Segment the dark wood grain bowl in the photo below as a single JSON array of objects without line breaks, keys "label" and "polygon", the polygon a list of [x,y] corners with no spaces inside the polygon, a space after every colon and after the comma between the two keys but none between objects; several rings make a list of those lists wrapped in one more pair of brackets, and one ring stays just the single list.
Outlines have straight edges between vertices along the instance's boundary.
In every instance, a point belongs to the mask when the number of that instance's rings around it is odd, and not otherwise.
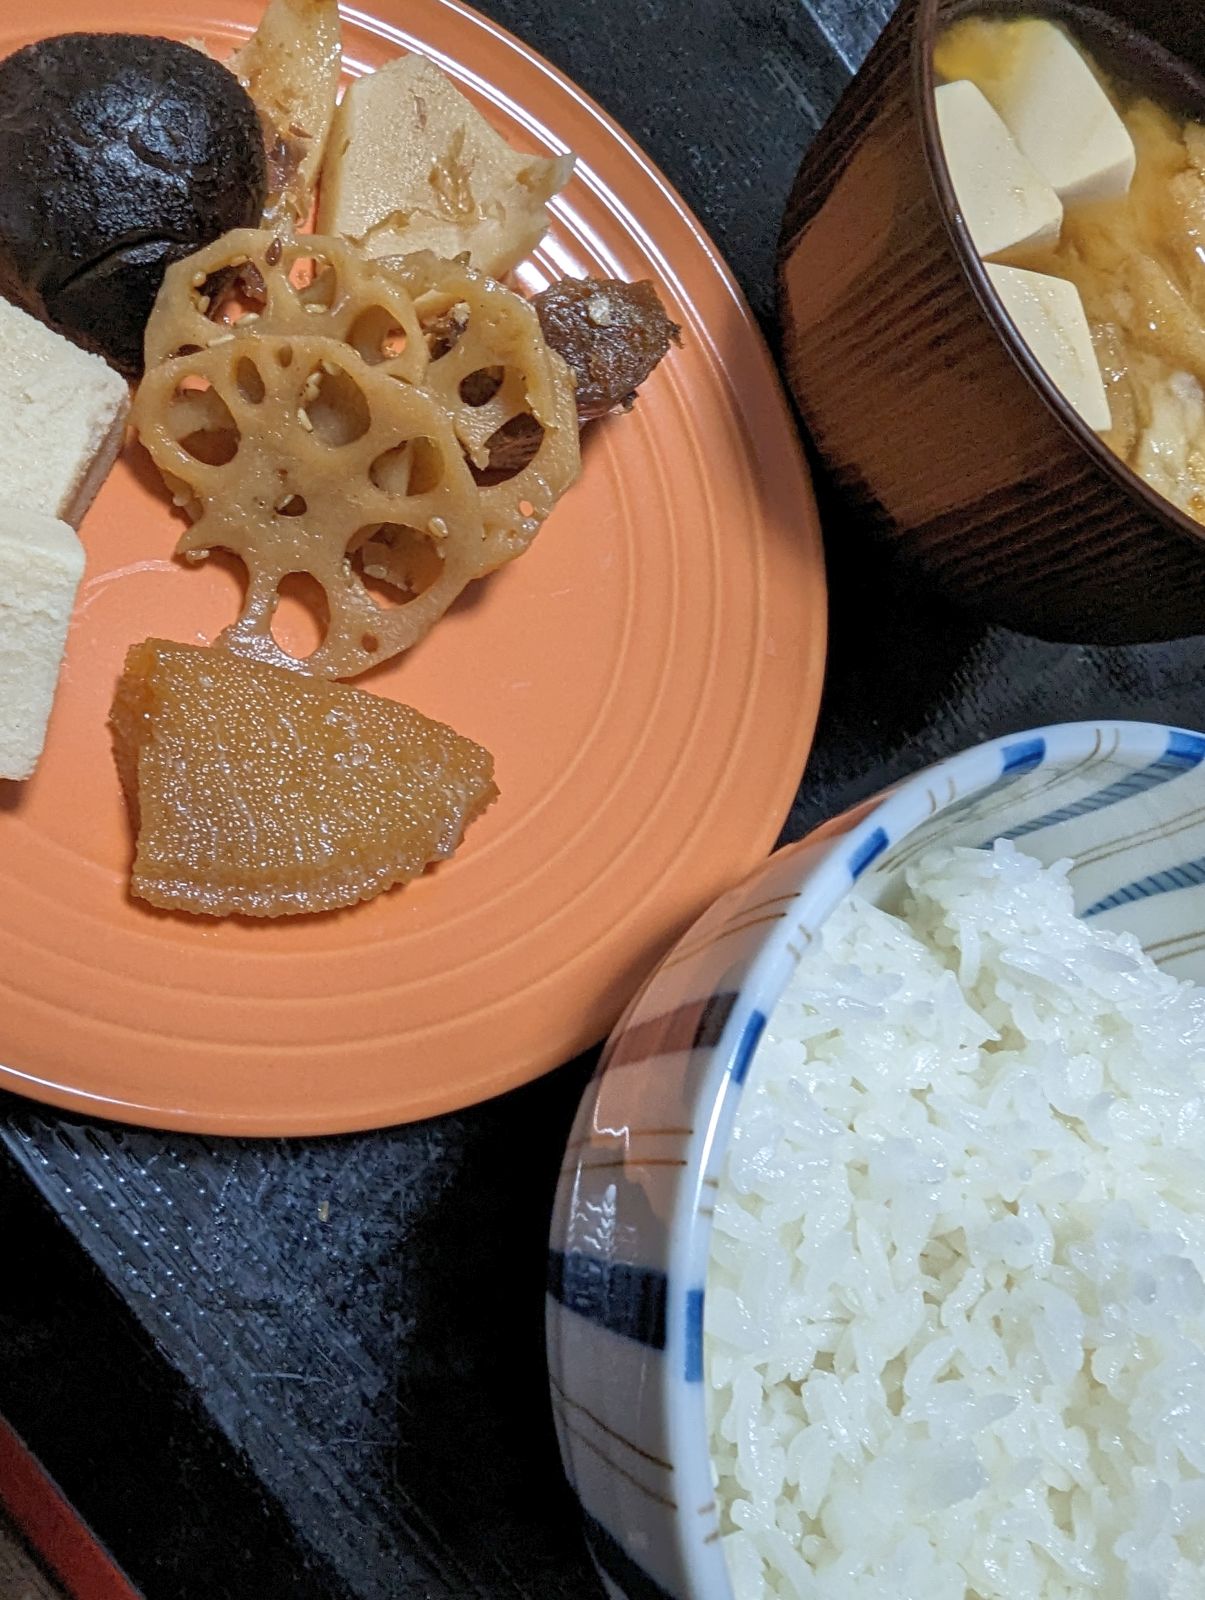
[{"label": "dark wood grain bowl", "polygon": [[934,106],[933,44],[952,19],[972,12],[1042,15],[1063,19],[1103,65],[1185,114],[1205,119],[1205,8],[1166,0],[1118,0],[1106,6],[968,3],[964,0],[904,0],[805,160],[788,203],[781,239],[779,297],[787,372],[803,417],[840,490],[855,509],[896,556],[930,585],[985,619],[1055,640],[1122,644],[1205,633],[1205,529],[1145,484],[1082,422],[1033,358],[992,291],[959,212],[941,153]]}]

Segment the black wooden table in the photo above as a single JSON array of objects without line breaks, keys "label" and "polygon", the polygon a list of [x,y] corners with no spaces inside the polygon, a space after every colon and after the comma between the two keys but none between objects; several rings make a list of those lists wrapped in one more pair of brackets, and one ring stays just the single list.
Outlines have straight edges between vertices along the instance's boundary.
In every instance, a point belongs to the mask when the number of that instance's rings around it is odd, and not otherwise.
[{"label": "black wooden table", "polygon": [[[562,1141],[592,1063],[586,1058],[503,1100],[425,1124],[363,1136],[294,1143],[223,1141],[123,1130],[0,1100],[0,1411],[22,1432],[151,1600],[384,1600],[587,1596],[596,1593],[558,1465],[543,1377],[542,1298],[545,1231]],[[778,219],[797,159],[886,18],[887,0],[490,0],[483,8],[534,44],[600,100],[670,174],[727,255],[772,339],[772,252]],[[837,506],[824,504],[834,608],[830,676],[819,736],[784,838],[937,756],[1003,731],[1082,716],[1123,715],[1205,726],[1205,640],[1138,651],[1062,648],[976,627],[893,587]]]}]

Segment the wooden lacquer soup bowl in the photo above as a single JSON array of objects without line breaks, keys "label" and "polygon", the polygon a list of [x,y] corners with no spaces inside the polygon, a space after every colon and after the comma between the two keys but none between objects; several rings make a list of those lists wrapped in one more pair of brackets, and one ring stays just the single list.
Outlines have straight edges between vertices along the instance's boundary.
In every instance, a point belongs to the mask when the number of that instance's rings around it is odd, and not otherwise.
[{"label": "wooden lacquer soup bowl", "polygon": [[[1205,121],[1205,9],[1171,0],[1112,0],[1104,7],[954,3],[950,0],[905,0],[806,158],[787,206],[781,247],[779,289],[787,372],[806,423],[839,488],[892,553],[929,585],[986,619],[1054,639],[1116,644],[1205,633],[1205,530],[1143,482],[1080,419],[1030,353],[993,293],[956,203],[941,151],[934,101],[933,44],[950,22],[967,13],[1047,16],[1063,20],[1102,67],[1174,110]],[[857,537],[858,516],[845,523]]]}]

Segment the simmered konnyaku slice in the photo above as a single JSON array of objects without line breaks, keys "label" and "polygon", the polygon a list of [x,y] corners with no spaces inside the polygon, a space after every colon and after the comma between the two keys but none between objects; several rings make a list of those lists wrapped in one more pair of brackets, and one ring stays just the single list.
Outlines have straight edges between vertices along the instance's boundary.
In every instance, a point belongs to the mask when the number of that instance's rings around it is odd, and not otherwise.
[{"label": "simmered konnyaku slice", "polygon": [[370,899],[454,853],[468,824],[496,797],[492,757],[482,747],[403,704],[213,649],[151,639],[130,649],[111,712],[117,766],[138,836],[130,886],[135,895],[161,908],[218,916],[236,913],[264,917],[329,910]]}]

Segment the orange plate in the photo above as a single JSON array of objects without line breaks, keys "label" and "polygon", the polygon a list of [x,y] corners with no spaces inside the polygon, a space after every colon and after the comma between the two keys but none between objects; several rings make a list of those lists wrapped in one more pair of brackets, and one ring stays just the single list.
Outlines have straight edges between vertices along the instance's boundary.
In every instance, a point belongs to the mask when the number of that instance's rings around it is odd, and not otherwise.
[{"label": "orange plate", "polygon": [[[365,683],[449,723],[494,752],[502,798],[471,830],[461,854],[417,883],[350,912],[311,919],[215,922],[152,912],[126,894],[131,843],[104,720],[127,645],[150,635],[208,642],[234,614],[238,589],[228,568],[185,569],[170,556],[179,529],[147,457],[131,444],[83,526],[88,560],[45,756],[33,782],[0,789],[0,1086],[85,1112],[156,1126],[245,1135],[324,1133],[383,1125],[445,1112],[530,1080],[603,1036],[644,974],[694,916],[768,851],[791,801],[810,745],[822,682],[826,613],[821,547],[809,480],[775,374],[743,299],[698,223],[647,159],[585,95],[504,31],[451,0],[378,0],[380,15],[352,11],[344,21],[347,72],[372,71],[402,50],[427,50],[517,146],[580,152],[578,173],[556,206],[555,227],[521,277],[529,289],[560,273],[653,277],[684,332],[684,344],[651,379],[633,414],[592,425],[584,440],[585,474],[521,561],[477,585],[415,651]],[[222,55],[256,25],[259,0],[220,0],[212,11],[189,0],[21,0],[0,19],[4,54],[41,32],[117,29],[208,39]]]}]

